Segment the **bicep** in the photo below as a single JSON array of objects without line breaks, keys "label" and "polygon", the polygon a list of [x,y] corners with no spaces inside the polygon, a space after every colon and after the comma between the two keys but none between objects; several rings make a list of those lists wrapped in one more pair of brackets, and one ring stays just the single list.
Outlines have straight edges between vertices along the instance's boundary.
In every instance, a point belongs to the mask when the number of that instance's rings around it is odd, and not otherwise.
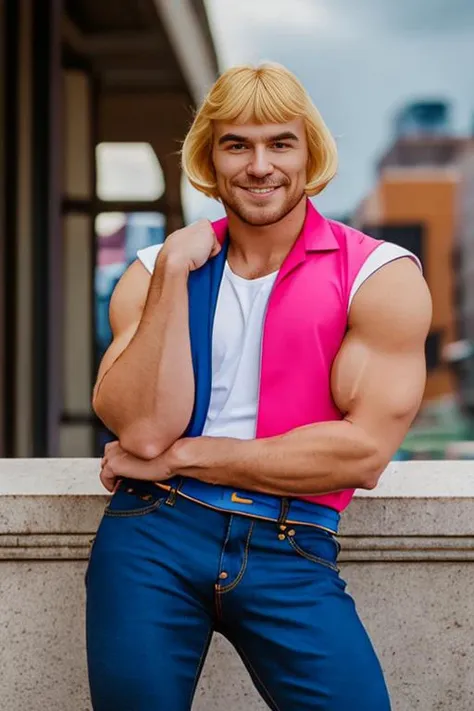
[{"label": "bicep", "polygon": [[101,359],[94,389],[94,399],[97,393],[98,388],[104,376],[127,347],[138,329],[145,304],[151,279],[149,275],[142,264],[137,261],[130,265],[117,284],[111,298],[109,310],[109,319],[112,332],[113,340]]},{"label": "bicep", "polygon": [[417,267],[406,259],[385,266],[362,286],[352,305],[348,332],[333,366],[332,377],[332,389],[335,402],[347,420],[363,429],[375,442],[380,453],[387,463],[401,444],[422,402],[426,379],[425,344],[431,321],[431,298],[425,282]]}]

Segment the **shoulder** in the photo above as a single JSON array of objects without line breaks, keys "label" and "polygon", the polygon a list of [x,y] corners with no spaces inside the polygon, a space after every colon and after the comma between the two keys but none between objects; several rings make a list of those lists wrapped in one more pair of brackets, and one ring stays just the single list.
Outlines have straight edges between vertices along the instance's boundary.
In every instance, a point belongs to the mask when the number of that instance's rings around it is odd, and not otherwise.
[{"label": "shoulder", "polygon": [[151,275],[153,273],[157,257],[163,245],[162,242],[137,251],[137,257],[140,263],[143,265]]},{"label": "shoulder", "polygon": [[405,258],[413,263],[422,274],[422,265],[418,257],[413,253],[405,248],[393,243],[374,240],[376,243],[374,247],[364,258],[359,265],[352,281],[349,299],[349,308],[360,287],[376,273],[387,265],[391,263]]},{"label": "shoulder", "polygon": [[399,346],[420,340],[424,342],[429,331],[432,315],[432,305],[430,292],[418,264],[411,257],[402,257],[386,263],[364,281],[354,296],[349,313],[349,328],[365,334],[367,338]]}]

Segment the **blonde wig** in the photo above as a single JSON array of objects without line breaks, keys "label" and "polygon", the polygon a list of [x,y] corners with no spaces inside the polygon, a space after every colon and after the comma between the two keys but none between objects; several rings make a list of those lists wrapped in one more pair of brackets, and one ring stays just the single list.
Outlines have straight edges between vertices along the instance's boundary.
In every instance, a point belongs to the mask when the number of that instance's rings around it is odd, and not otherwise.
[{"label": "blonde wig", "polygon": [[183,170],[194,187],[210,197],[218,198],[215,172],[212,161],[213,121],[217,120],[242,124],[252,122],[259,124],[286,123],[300,117],[305,121],[309,153],[306,190],[308,196],[315,195],[322,191],[337,173],[337,150],[335,141],[303,86],[295,76],[283,66],[266,63],[257,67],[244,65],[232,68],[222,74],[211,89],[197,113],[183,144],[181,157]]}]

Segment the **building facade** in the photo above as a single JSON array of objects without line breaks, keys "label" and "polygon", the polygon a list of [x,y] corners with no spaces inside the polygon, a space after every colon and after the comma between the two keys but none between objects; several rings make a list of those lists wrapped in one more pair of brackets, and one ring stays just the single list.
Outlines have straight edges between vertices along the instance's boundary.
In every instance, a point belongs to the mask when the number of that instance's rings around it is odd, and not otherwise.
[{"label": "building facade", "polygon": [[[199,103],[216,77],[218,66],[203,1],[117,0],[112,3],[87,0],[0,0],[0,266],[1,272],[0,313],[0,456],[90,456],[98,453],[100,427],[91,410],[90,399],[100,354],[96,341],[98,267],[103,268],[97,225],[98,216],[120,212],[130,225],[140,221],[132,217],[146,213],[160,216],[162,227],[169,232],[183,224],[179,146],[191,120],[193,108]],[[146,195],[103,195],[98,188],[97,161],[98,147],[131,146],[149,149],[162,173],[163,191]]]}]

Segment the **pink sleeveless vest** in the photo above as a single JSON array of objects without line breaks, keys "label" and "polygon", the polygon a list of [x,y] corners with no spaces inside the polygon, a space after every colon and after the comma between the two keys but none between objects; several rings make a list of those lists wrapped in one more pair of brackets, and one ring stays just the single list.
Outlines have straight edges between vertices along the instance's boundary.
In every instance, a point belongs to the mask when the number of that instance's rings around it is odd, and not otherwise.
[{"label": "pink sleeveless vest", "polygon": [[[331,368],[347,330],[349,297],[354,281],[366,258],[382,243],[345,225],[325,219],[308,200],[305,222],[301,233],[281,268],[269,300],[263,335],[256,437],[260,438],[280,435],[298,427],[313,423],[340,420],[342,416],[331,397],[330,382]],[[342,511],[351,500],[355,490],[347,490],[342,492],[301,498]],[[212,224],[218,239],[224,241],[227,229],[227,218]]]}]

